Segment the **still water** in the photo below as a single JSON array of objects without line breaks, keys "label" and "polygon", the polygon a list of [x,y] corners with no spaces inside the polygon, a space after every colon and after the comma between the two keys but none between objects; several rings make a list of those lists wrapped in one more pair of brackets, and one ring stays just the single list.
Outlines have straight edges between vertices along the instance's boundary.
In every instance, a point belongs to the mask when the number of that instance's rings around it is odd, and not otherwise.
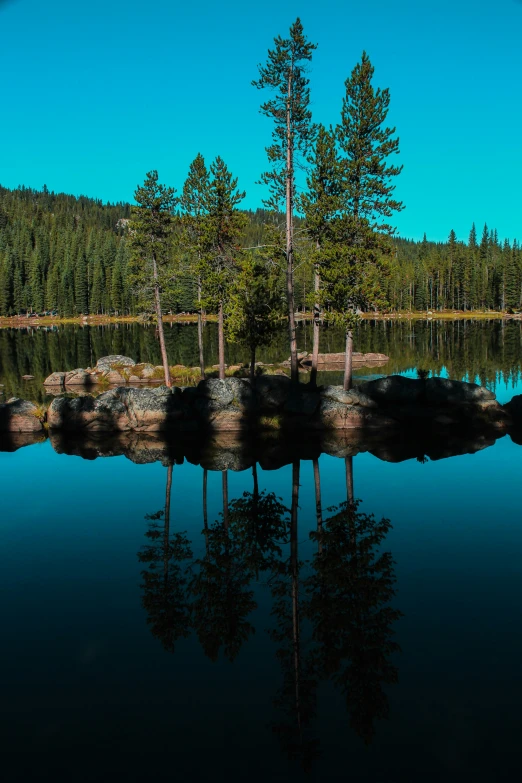
[{"label": "still water", "polygon": [[[520,509],[521,447],[510,438],[439,446],[333,438],[327,443],[264,441],[253,446],[222,437],[203,444],[131,437],[68,441],[55,437],[40,443],[14,439],[1,443],[0,472],[1,509],[0,594],[3,639],[0,648],[0,749],[8,769],[16,767],[16,754],[46,752],[53,758],[96,759],[121,752],[120,780],[159,771],[180,780],[229,780],[478,781],[517,780],[522,729],[522,523]],[[448,374],[484,374],[500,395],[520,393],[520,326],[492,324],[462,341],[445,323],[439,331],[440,355],[423,356],[418,346],[426,337],[426,324],[414,330],[410,352],[407,333],[386,333],[392,369],[410,372],[442,360]],[[384,350],[384,333],[379,324],[364,337],[374,350]],[[121,351],[141,358],[135,333]],[[41,356],[43,373],[55,360]]]}]

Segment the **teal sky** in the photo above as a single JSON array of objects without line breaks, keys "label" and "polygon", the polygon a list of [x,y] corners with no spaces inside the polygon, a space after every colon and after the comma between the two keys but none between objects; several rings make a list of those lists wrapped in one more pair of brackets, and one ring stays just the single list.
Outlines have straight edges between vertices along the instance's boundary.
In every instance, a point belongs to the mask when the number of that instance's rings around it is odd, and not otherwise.
[{"label": "teal sky", "polygon": [[270,123],[257,112],[261,94],[249,85],[276,34],[284,34],[299,14],[309,37],[318,44],[311,75],[314,119],[329,124],[338,121],[345,78],[366,48],[376,69],[375,83],[391,90],[390,121],[397,126],[404,168],[396,192],[408,207],[395,221],[403,237],[444,239],[453,226],[460,238],[466,238],[472,221],[497,228],[501,237],[522,238],[522,3],[515,0],[441,0],[437,2],[373,0],[280,2],[275,0],[253,5],[234,0],[223,3],[119,0],[91,0],[80,4],[57,0],[0,0],[0,67],[2,82],[0,137],[0,184],[11,187],[22,184],[113,200],[129,200],[148,169],[158,168],[161,180],[180,188],[189,164],[200,150],[209,160],[219,153],[239,178],[250,208],[260,205],[264,189],[255,183],[265,165],[264,148],[270,141]]}]

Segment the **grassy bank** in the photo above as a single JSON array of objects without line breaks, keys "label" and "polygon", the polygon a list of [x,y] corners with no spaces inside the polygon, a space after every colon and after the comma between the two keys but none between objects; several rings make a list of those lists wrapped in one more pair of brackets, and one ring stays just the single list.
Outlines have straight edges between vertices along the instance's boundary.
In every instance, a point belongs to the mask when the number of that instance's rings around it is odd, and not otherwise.
[{"label": "grassy bank", "polygon": [[[0,328],[28,327],[62,325],[71,324],[96,326],[123,323],[140,323],[143,319],[139,316],[107,316],[94,315],[90,316],[67,317],[49,316],[40,318],[23,316],[0,317]],[[469,312],[448,310],[450,311],[424,311],[381,313],[364,313],[361,317],[365,320],[459,320],[518,319],[522,319],[522,314],[514,315],[498,311],[477,311]],[[197,323],[197,315],[164,315],[164,323]],[[308,313],[297,313],[296,321],[311,321],[314,315]],[[210,322],[217,322],[217,315],[207,315],[205,321]]]}]

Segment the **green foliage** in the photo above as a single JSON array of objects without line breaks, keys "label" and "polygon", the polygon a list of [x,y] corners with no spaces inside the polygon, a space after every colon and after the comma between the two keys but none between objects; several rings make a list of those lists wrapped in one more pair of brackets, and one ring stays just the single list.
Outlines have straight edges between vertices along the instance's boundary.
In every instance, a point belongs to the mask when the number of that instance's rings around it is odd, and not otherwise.
[{"label": "green foliage", "polygon": [[158,184],[158,171],[152,171],[147,173],[144,185],[137,188],[135,195],[137,205],[131,208],[132,217],[129,226],[130,261],[129,266],[129,281],[141,306],[151,307],[155,286],[159,285],[161,292],[168,295],[175,294],[177,281],[172,268],[172,247],[174,235],[174,220],[173,211],[178,201],[173,188]]},{"label": "green foliage", "polygon": [[260,346],[270,344],[275,334],[281,328],[281,321],[284,311],[284,302],[281,289],[281,276],[279,268],[262,257],[260,253],[250,252],[242,257],[239,262],[232,289],[226,308],[226,330],[229,341],[243,344],[253,352]]},{"label": "green foliage", "polygon": [[389,234],[394,229],[387,223],[382,221],[403,208],[402,203],[395,200],[392,196],[394,189],[393,178],[400,174],[402,168],[387,164],[388,156],[399,153],[399,139],[393,137],[396,128],[384,127],[389,108],[390,99],[389,90],[374,89],[372,82],[374,69],[367,54],[363,52],[361,62],[356,65],[345,84],[346,91],[341,114],[341,122],[337,127],[337,135],[343,154],[345,209],[356,218],[364,218],[371,226]]},{"label": "green foliage", "polygon": [[[273,96],[261,105],[260,112],[271,119],[275,125],[272,134],[272,145],[266,148],[270,169],[262,175],[261,181],[269,187],[270,197],[264,202],[268,209],[277,212],[285,199],[287,182],[287,168],[288,153],[294,158],[299,155],[306,156],[314,138],[315,129],[311,121],[309,80],[306,75],[306,64],[311,61],[313,52],[317,47],[306,39],[301,21],[298,17],[290,29],[288,38],[276,37],[274,41],[275,47],[269,51],[266,64],[258,66],[259,78],[251,83],[259,89],[269,89]],[[295,169],[296,159],[291,161],[291,197],[293,201],[295,188]],[[287,119],[291,130],[290,136],[287,131]]]},{"label": "green foliage", "polygon": [[238,180],[234,178],[222,158],[218,157],[211,165],[209,183],[204,202],[204,213],[201,219],[201,234],[199,256],[196,270],[202,286],[202,305],[205,309],[216,310],[228,300],[241,252],[241,238],[246,222],[246,216],[236,208],[246,194],[237,189]]}]

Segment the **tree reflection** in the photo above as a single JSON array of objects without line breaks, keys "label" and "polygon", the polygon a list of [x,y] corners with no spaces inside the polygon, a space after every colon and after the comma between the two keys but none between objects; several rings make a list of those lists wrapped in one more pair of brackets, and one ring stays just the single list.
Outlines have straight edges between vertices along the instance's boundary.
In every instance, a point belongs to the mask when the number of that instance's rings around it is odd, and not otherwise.
[{"label": "tree reflection", "polygon": [[189,635],[191,623],[187,586],[187,567],[192,556],[190,542],[184,532],[170,533],[170,515],[173,465],[169,464],[167,470],[165,508],[146,517],[149,521],[148,529],[145,535],[149,542],[138,554],[139,561],[148,565],[142,572],[142,580],[141,588],[143,592],[142,602],[148,616],[147,622],[151,625],[152,634],[158,638],[167,651],[174,652],[176,640]]},{"label": "tree reflection", "polygon": [[[220,519],[204,529],[206,541],[206,553],[204,557],[196,561],[197,571],[191,582],[191,592],[194,598],[192,607],[194,627],[205,654],[213,661],[218,659],[220,648],[231,662],[236,658],[243,644],[254,631],[254,626],[247,620],[248,616],[256,607],[253,592],[250,588],[251,572],[246,561],[242,537],[231,528],[228,498],[228,478],[227,471],[222,472],[223,510]],[[206,507],[204,514],[206,520]]]},{"label": "tree reflection", "polygon": [[282,747],[289,757],[299,761],[305,770],[310,770],[318,751],[318,742],[310,731],[310,726],[316,713],[316,693],[317,677],[313,658],[303,648],[301,634],[300,575],[302,564],[299,560],[298,543],[298,511],[300,464],[298,460],[292,464],[292,501],[289,528],[290,555],[288,559],[274,564],[274,572],[271,582],[273,601],[272,615],[276,623],[270,634],[273,641],[278,645],[277,656],[281,666],[283,679],[275,700],[275,705],[282,717],[273,724],[273,730],[278,736]]},{"label": "tree reflection", "polygon": [[[314,557],[312,573],[306,581],[307,603],[306,612],[312,624],[316,668],[321,678],[330,679],[345,697],[351,726],[368,744],[375,734],[375,721],[388,716],[388,700],[383,686],[397,682],[397,668],[389,658],[400,649],[394,639],[393,625],[402,614],[390,605],[395,592],[394,562],[390,553],[381,551],[381,546],[391,527],[390,521],[384,518],[378,521],[374,516],[359,512],[359,502],[350,499],[329,510],[335,512],[323,522],[322,531],[311,533],[311,537],[320,544],[320,549]],[[353,478],[347,462],[347,479],[349,496],[353,491]]]}]

